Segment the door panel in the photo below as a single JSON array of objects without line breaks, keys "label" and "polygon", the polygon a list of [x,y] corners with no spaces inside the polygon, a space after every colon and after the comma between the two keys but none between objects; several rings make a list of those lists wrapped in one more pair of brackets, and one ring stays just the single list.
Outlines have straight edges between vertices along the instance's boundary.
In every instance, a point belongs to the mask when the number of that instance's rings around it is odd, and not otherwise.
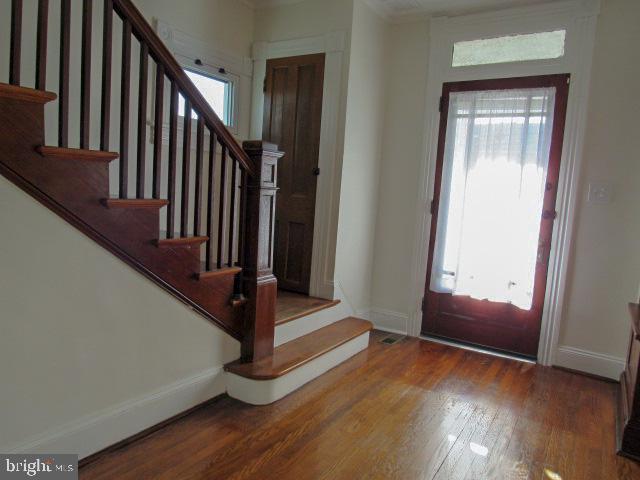
[{"label": "door panel", "polygon": [[268,60],[265,84],[265,96],[263,130],[263,140],[276,143],[284,154],[278,166],[278,192],[276,206],[276,224],[274,258],[274,272],[282,289],[309,294],[317,177],[324,69],[324,54],[302,56]]},{"label": "door panel", "polygon": [[[544,76],[448,83],[443,85],[442,106],[432,213],[432,220],[423,311],[422,333],[434,335],[531,357],[536,356],[539,339],[542,312],[544,303],[550,246],[555,216],[555,206],[568,93],[568,75],[550,75]],[[438,232],[438,214],[440,206],[440,196],[443,189],[443,164],[446,148],[453,139],[447,139],[450,94],[454,92],[470,92],[546,88],[555,87],[555,97],[547,173],[542,202],[542,214],[540,219],[539,246],[533,279],[532,306],[528,311],[510,303],[476,299],[469,296],[433,291],[431,286],[434,273],[434,249]],[[469,121],[487,121],[473,118]],[[494,268],[502,268],[498,262]]]}]

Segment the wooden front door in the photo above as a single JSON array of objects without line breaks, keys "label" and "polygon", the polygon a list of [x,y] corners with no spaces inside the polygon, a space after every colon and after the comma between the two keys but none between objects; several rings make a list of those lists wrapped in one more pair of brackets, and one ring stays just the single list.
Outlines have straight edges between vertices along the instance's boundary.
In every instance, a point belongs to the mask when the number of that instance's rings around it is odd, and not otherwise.
[{"label": "wooden front door", "polygon": [[276,217],[274,255],[274,271],[281,289],[308,294],[310,281],[317,179],[319,172],[318,165],[325,54],[311,55],[267,60],[266,70],[263,131],[263,140],[275,143],[284,154],[278,166],[278,192],[276,204]]},{"label": "wooden front door", "polygon": [[[569,83],[569,75],[544,76],[446,83],[443,87],[429,252],[423,310],[422,333],[532,357],[537,354],[553,226]],[[521,201],[523,195],[533,196],[534,202]],[[544,124],[548,127],[542,140]]]}]

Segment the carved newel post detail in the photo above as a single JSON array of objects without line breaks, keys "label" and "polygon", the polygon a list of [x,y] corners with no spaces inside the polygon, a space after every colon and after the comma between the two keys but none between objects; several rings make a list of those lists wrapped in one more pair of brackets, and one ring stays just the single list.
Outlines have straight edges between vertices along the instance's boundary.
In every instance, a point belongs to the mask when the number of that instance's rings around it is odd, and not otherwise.
[{"label": "carved newel post detail", "polygon": [[276,145],[261,141],[244,141],[243,148],[253,162],[255,175],[247,177],[244,243],[243,281],[243,292],[247,299],[244,311],[244,332],[241,350],[242,361],[254,361],[272,354],[274,349],[275,311],[277,288],[277,281],[273,273],[273,240],[275,224],[275,207],[277,187],[277,163],[284,153],[279,152]]}]

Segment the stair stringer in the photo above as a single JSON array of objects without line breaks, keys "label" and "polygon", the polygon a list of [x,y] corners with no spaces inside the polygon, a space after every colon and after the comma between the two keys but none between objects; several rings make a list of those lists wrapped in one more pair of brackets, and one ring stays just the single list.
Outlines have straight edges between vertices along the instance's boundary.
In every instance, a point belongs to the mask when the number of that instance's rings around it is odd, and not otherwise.
[{"label": "stair stringer", "polygon": [[3,134],[0,138],[0,172],[15,184],[114,254],[237,339],[241,339],[241,308],[233,308],[229,303],[233,290],[234,276],[224,276],[199,282],[194,275],[200,271],[199,249],[183,248],[158,248],[152,243],[159,237],[159,209],[108,209],[100,202],[109,196],[109,172],[107,163],[70,159],[46,158],[35,151],[44,144],[44,105],[3,96],[0,100],[0,123],[3,127]]}]

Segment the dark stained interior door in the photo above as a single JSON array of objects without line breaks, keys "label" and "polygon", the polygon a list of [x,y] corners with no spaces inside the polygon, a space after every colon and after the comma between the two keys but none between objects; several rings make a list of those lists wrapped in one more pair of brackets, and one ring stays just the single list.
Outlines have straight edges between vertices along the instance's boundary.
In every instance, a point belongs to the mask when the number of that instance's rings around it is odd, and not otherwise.
[{"label": "dark stained interior door", "polygon": [[274,272],[278,280],[278,287],[286,290],[308,294],[310,280],[317,179],[319,173],[318,164],[325,55],[321,54],[273,59],[268,60],[266,69],[263,132],[263,140],[277,144],[284,155],[278,166],[278,191],[276,202],[276,217],[274,255]]},{"label": "dark stained interior door", "polygon": [[[569,85],[569,75],[547,75],[542,76],[447,83],[443,85],[442,107],[435,179],[429,252],[423,310],[422,333],[535,358],[538,347],[554,219]],[[555,100],[545,189],[542,206],[538,244],[538,252],[535,268],[531,309],[523,309],[506,302],[499,302],[434,291],[431,282],[434,271],[434,247],[438,230],[438,213],[441,206],[440,192],[444,190],[443,161],[447,145],[453,144],[446,136],[456,130],[447,126],[451,94],[455,92],[504,91],[537,88],[555,88]],[[507,259],[502,263],[496,262],[495,269],[508,268]],[[476,122],[487,121],[477,116]],[[493,195],[488,190],[484,195]]]}]

